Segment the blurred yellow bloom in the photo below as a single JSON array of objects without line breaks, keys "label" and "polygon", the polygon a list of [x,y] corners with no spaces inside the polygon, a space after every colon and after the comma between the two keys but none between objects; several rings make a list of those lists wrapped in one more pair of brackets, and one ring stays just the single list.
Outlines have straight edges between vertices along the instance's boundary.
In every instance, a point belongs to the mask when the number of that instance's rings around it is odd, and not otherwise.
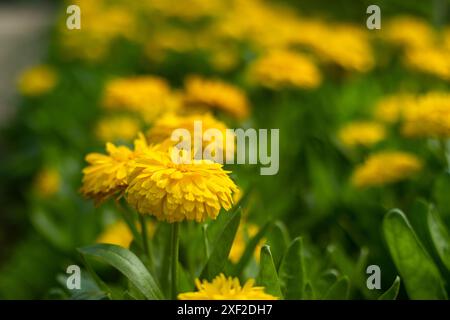
[{"label": "blurred yellow bloom", "polygon": [[385,152],[381,152],[371,155],[363,164],[356,168],[352,176],[352,184],[357,187],[363,187],[378,186],[396,182],[408,178],[422,169],[422,162],[414,155],[405,152],[389,151]]},{"label": "blurred yellow bloom", "polygon": [[415,70],[434,75],[445,80],[450,80],[450,49],[445,49],[441,47],[422,47],[420,48],[415,48],[406,50],[405,55],[405,61],[406,65]]},{"label": "blurred yellow bloom", "polygon": [[175,93],[171,91],[170,87],[166,81],[162,78],[151,76],[142,76],[138,77],[114,79],[107,83],[103,98],[103,105],[106,109],[115,110],[127,110],[139,113],[144,120],[151,123],[161,115],[165,113],[177,110],[180,105],[180,99]]},{"label": "blurred yellow bloom", "polygon": [[52,90],[55,86],[57,82],[57,75],[55,71],[49,66],[43,65],[39,65],[31,68],[22,73],[19,78],[18,85],[19,90],[23,95],[28,96],[38,96],[46,93]]},{"label": "blurred yellow bloom", "polygon": [[391,95],[384,97],[378,101],[375,107],[374,113],[376,118],[381,121],[388,123],[394,123],[400,121],[403,116],[404,110],[407,110],[411,105],[415,103],[415,96],[411,94],[405,93],[401,93],[399,94]]},{"label": "blurred yellow bloom", "polygon": [[241,286],[238,278],[226,277],[222,273],[210,282],[204,279],[202,283],[198,278],[196,281],[197,292],[189,292],[178,294],[178,300],[276,300],[278,298],[264,292],[264,287],[254,287],[254,279],[250,279],[242,286]]},{"label": "blurred yellow bloom", "polygon": [[311,88],[315,88],[321,84],[321,75],[315,64],[306,56],[302,54],[288,51],[273,51],[256,60],[250,68],[250,74],[251,80],[264,86],[275,89],[286,87]]},{"label": "blurred yellow bloom", "polygon": [[418,18],[410,16],[398,16],[389,21],[383,26],[381,35],[384,40],[393,44],[408,48],[421,48],[428,47],[434,42],[434,34],[430,25],[426,22]]},{"label": "blurred yellow bloom", "polygon": [[[229,259],[234,263],[238,262],[242,256],[244,252],[249,240],[256,235],[259,231],[259,226],[252,224],[241,224],[237,232],[231,249],[229,255]],[[266,240],[262,239],[255,248],[254,253],[255,261],[259,261],[261,248],[265,241]]]},{"label": "blurred yellow bloom", "polygon": [[34,189],[36,193],[42,197],[49,197],[55,194],[59,190],[61,183],[60,175],[58,171],[52,168],[45,168],[38,173],[34,181]]},{"label": "blurred yellow bloom", "polygon": [[426,137],[430,136],[437,137],[450,137],[450,94],[442,92],[430,92],[428,94],[418,97],[416,103],[412,105],[404,111],[404,121],[402,129],[402,133],[406,136],[411,137]]},{"label": "blurred yellow bloom", "polygon": [[239,88],[221,81],[219,80],[204,79],[197,76],[191,76],[186,80],[185,87],[185,93],[184,100],[187,106],[201,106],[218,109],[226,112],[238,119],[242,119],[248,116],[249,112],[249,104],[245,93]]},{"label": "blurred yellow bloom", "polygon": [[95,131],[96,135],[98,139],[104,142],[108,141],[112,141],[120,139],[128,141],[133,139],[137,134],[140,130],[140,126],[139,122],[135,118],[123,116],[117,117],[102,118],[97,124]]},{"label": "blurred yellow bloom", "polygon": [[230,209],[233,203],[232,194],[238,189],[228,175],[229,171],[223,170],[222,165],[206,160],[194,160],[188,164],[177,164],[172,161],[169,152],[154,151],[145,153],[136,159],[135,168],[129,178],[129,185],[126,191],[127,200],[139,213],[155,215],[158,220],[170,222],[177,222],[185,220],[193,220],[202,223],[207,217],[215,219],[222,207],[226,210]]},{"label": "blurred yellow bloom", "polygon": [[375,144],[385,138],[386,134],[384,126],[376,122],[364,121],[356,121],[348,124],[341,128],[338,134],[339,139],[341,143],[348,147],[363,146],[370,146]]},{"label": "blurred yellow bloom", "polygon": [[161,15],[172,18],[176,18],[187,21],[192,21],[201,18],[208,17],[216,15],[223,10],[225,6],[225,2],[221,0],[210,0],[206,1],[202,0],[186,0],[179,2],[175,5],[172,1],[162,0],[150,0],[144,2],[146,7],[159,15]]},{"label": "blurred yellow bloom", "polygon": [[[133,236],[129,228],[123,220],[119,220],[107,226],[105,230],[100,234],[96,241],[98,243],[114,244],[128,249],[133,239]],[[147,220],[146,225],[149,237],[151,238],[154,234],[155,226],[152,222],[148,221]],[[140,232],[140,225],[137,225],[137,228]]]}]

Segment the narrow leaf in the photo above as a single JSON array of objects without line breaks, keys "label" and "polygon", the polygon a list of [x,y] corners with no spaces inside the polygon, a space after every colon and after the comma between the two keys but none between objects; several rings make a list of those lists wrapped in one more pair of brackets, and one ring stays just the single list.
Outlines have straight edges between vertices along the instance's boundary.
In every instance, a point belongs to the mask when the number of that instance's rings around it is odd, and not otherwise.
[{"label": "narrow leaf", "polygon": [[324,298],[326,300],[347,300],[349,295],[349,290],[350,286],[348,277],[344,276],[331,286],[331,287],[327,293]]},{"label": "narrow leaf", "polygon": [[394,281],[390,288],[379,297],[378,300],[394,300],[396,299],[399,292],[400,284],[400,278],[401,277],[397,276]]},{"label": "narrow leaf", "polygon": [[280,285],[280,281],[273,261],[271,252],[269,246],[265,245],[261,248],[260,261],[260,268],[259,273],[256,280],[256,283],[264,287],[266,292],[281,299],[283,298],[281,291]]},{"label": "narrow leaf", "polygon": [[294,239],[288,248],[286,253],[281,263],[279,273],[279,278],[280,278],[285,299],[293,300],[294,299],[303,299],[303,291],[305,283],[305,274],[303,256],[303,242],[301,237]]}]

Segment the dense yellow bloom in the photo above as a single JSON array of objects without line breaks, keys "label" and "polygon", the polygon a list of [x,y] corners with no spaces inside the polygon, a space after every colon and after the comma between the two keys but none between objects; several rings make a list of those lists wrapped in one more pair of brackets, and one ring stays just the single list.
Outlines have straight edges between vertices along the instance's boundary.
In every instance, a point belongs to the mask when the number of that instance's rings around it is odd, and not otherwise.
[{"label": "dense yellow bloom", "polygon": [[405,93],[396,94],[384,97],[379,101],[377,103],[374,110],[375,116],[378,120],[388,123],[394,123],[400,121],[403,116],[404,110],[406,110],[415,103],[415,96],[411,94]]},{"label": "dense yellow bloom", "polygon": [[197,76],[191,76],[186,80],[185,87],[185,95],[184,99],[187,106],[203,106],[211,108],[215,108],[227,112],[238,119],[242,119],[248,116],[249,110],[249,104],[246,96],[243,91],[236,87],[219,80],[204,79]]},{"label": "dense yellow bloom", "polygon": [[[241,224],[237,232],[231,249],[229,255],[229,259],[234,263],[238,262],[242,256],[245,250],[247,244],[250,239],[256,235],[259,231],[259,226],[252,224]],[[259,261],[260,253],[262,246],[265,241],[262,239],[255,248],[254,252],[254,256],[257,261]]]},{"label": "dense yellow bloom", "polygon": [[450,94],[441,92],[432,92],[417,98],[417,102],[404,111],[404,121],[402,129],[403,134],[409,137],[425,137],[429,136],[440,137],[450,137]]},{"label": "dense yellow bloom", "polygon": [[21,94],[28,96],[38,96],[46,93],[50,91],[55,87],[57,80],[57,75],[54,70],[50,67],[45,65],[39,65],[31,68],[22,73],[20,77],[19,76],[18,87]]},{"label": "dense yellow bloom", "polygon": [[250,76],[253,81],[267,87],[276,89],[286,87],[311,88],[315,88],[321,84],[321,75],[315,64],[305,55],[285,50],[281,51],[279,50],[271,52],[255,61],[250,70]]},{"label": "dense yellow bloom", "polygon": [[350,123],[343,127],[338,133],[339,139],[344,145],[348,147],[361,146],[370,146],[375,144],[385,138],[386,133],[384,126],[376,122],[364,121]]},{"label": "dense yellow bloom", "polygon": [[190,163],[176,163],[171,160],[170,152],[153,151],[146,152],[135,160],[135,167],[129,178],[129,185],[126,191],[128,201],[139,213],[154,215],[158,220],[172,222],[187,220],[193,220],[201,222],[208,218],[215,219],[222,207],[226,210],[230,209],[233,203],[232,194],[237,188],[233,181],[229,178],[228,171],[223,170],[222,165],[206,160],[194,160]]},{"label": "dense yellow bloom", "polygon": [[428,47],[434,42],[434,34],[431,26],[424,21],[418,18],[409,16],[399,16],[388,21],[382,28],[382,38],[388,42],[402,47],[411,48],[423,48]]},{"label": "dense yellow bloom", "polygon": [[140,126],[139,122],[135,118],[122,116],[123,117],[118,117],[104,118],[99,121],[96,127],[95,132],[98,139],[105,142],[108,141],[112,141],[120,139],[128,141],[134,138],[140,130]]},{"label": "dense yellow bloom", "polygon": [[40,171],[36,177],[34,183],[34,188],[38,195],[45,197],[49,197],[56,193],[59,189],[61,184],[60,173],[56,170],[51,168],[47,168]]},{"label": "dense yellow bloom", "polygon": [[183,300],[276,300],[278,298],[264,292],[264,287],[254,287],[254,279],[250,279],[242,286],[241,286],[238,278],[226,277],[222,273],[210,282],[204,279],[202,283],[199,279],[196,279],[196,286],[198,290],[197,292],[192,292],[182,293],[178,295],[178,299]]},{"label": "dense yellow bloom", "polygon": [[352,184],[358,187],[364,187],[377,186],[396,182],[408,178],[422,169],[422,162],[415,156],[405,152],[387,151],[385,152],[380,152],[372,155],[361,165],[354,171],[352,178]]},{"label": "dense yellow bloom", "polygon": [[413,69],[439,77],[445,80],[450,80],[450,49],[446,49],[439,47],[427,47],[425,48],[420,48],[408,49],[405,53],[405,61],[406,65]]},{"label": "dense yellow bloom", "polygon": [[[133,239],[132,233],[126,223],[121,220],[119,220],[107,226],[105,230],[100,234],[96,241],[97,243],[101,243],[114,244],[128,249]],[[146,223],[147,231],[150,238],[154,235],[155,225],[148,220]],[[137,225],[137,228],[140,232],[140,225]]]},{"label": "dense yellow bloom", "polygon": [[162,0],[151,0],[145,2],[147,8],[153,11],[159,15],[161,15],[172,18],[176,18],[187,21],[192,21],[201,18],[217,15],[217,13],[224,9],[224,2],[220,0],[210,0],[206,1],[202,0],[186,0],[179,2],[175,6],[172,1]]},{"label": "dense yellow bloom", "polygon": [[139,77],[115,79],[107,83],[103,99],[103,106],[108,109],[113,110],[127,110],[137,112],[143,117],[146,122],[151,122],[164,113],[174,111],[178,109],[180,105],[180,99],[175,93],[171,91],[170,87],[164,79],[153,76],[141,76]]}]

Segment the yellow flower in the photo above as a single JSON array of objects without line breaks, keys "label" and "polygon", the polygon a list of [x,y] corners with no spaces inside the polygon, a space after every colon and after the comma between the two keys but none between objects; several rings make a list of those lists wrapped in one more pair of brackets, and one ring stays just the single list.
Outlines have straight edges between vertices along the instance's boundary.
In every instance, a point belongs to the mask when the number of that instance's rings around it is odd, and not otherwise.
[{"label": "yellow flower", "polygon": [[115,110],[127,110],[139,113],[146,122],[152,122],[164,113],[174,111],[178,109],[180,105],[180,101],[179,96],[172,92],[167,82],[162,78],[151,76],[139,76],[141,77],[115,79],[107,83],[103,99],[103,105],[106,109]]},{"label": "yellow flower", "polygon": [[97,124],[95,131],[97,138],[102,141],[112,141],[116,140],[121,139],[128,141],[132,139],[136,136],[140,129],[140,125],[138,121],[134,118],[130,117],[121,116],[119,117],[113,117],[101,119]]},{"label": "yellow flower", "polygon": [[34,184],[34,188],[39,195],[43,197],[49,197],[55,194],[59,190],[61,182],[60,179],[60,175],[58,171],[54,169],[50,168],[45,168],[39,172],[35,179]]},{"label": "yellow flower", "polygon": [[277,89],[285,87],[311,88],[315,88],[321,84],[321,76],[319,71],[313,62],[306,56],[299,53],[289,52],[291,51],[273,51],[256,60],[250,68],[250,76],[252,80],[266,87]]},{"label": "yellow flower", "polygon": [[197,292],[189,292],[178,294],[178,300],[277,300],[278,298],[264,292],[264,287],[254,287],[254,279],[249,279],[242,287],[240,284],[239,279],[230,277],[226,278],[224,274],[219,274],[211,283],[206,280],[202,282],[198,279],[196,279],[196,286],[198,290]]},{"label": "yellow flower", "polygon": [[[100,234],[96,241],[97,243],[101,243],[114,244],[128,249],[133,239],[133,236],[129,228],[126,223],[121,220],[119,220],[107,226],[105,230]],[[152,222],[148,221],[147,220],[146,225],[149,237],[151,238],[154,234],[155,226]],[[140,225],[137,225],[137,228],[140,232]]]},{"label": "yellow flower", "polygon": [[129,178],[129,185],[126,191],[127,200],[139,213],[154,215],[158,220],[172,222],[187,220],[203,221],[208,217],[215,219],[222,207],[226,210],[230,209],[233,203],[232,194],[238,189],[228,175],[229,171],[222,170],[222,165],[206,160],[192,160],[192,163],[184,163],[178,164],[173,162],[170,156],[170,152],[157,151],[145,152],[135,160],[135,168]]},{"label": "yellow flower", "polygon": [[[246,224],[248,225],[241,224],[238,230],[231,249],[229,255],[229,259],[234,263],[238,262],[242,256],[244,252],[249,239],[255,236],[259,231],[259,226],[252,224]],[[255,248],[254,253],[255,261],[259,261],[261,248],[265,241],[262,239]]]},{"label": "yellow flower", "polygon": [[203,79],[197,76],[191,76],[186,80],[184,101],[187,106],[201,106],[218,109],[226,112],[238,119],[242,119],[248,116],[249,110],[249,104],[243,91],[236,87],[219,80],[211,80]]},{"label": "yellow flower", "polygon": [[410,16],[399,16],[388,21],[382,29],[382,38],[388,42],[402,47],[411,48],[420,48],[429,47],[434,40],[434,34],[432,28],[424,21],[418,18]]},{"label": "yellow flower", "polygon": [[423,47],[419,48],[408,49],[405,53],[405,61],[406,65],[415,70],[430,74],[436,76],[445,80],[450,80],[450,49],[445,49],[441,47]]},{"label": "yellow flower", "polygon": [[396,182],[408,178],[422,169],[422,163],[418,158],[411,154],[403,152],[389,151],[381,152],[371,155],[365,162],[365,163],[357,167],[352,177],[352,184],[357,187],[364,187],[377,186]]},{"label": "yellow flower", "polygon": [[350,123],[343,127],[338,133],[339,139],[344,145],[348,147],[361,146],[370,146],[375,144],[385,138],[386,133],[384,126],[376,122],[364,121]]},{"label": "yellow flower", "polygon": [[411,94],[405,93],[396,94],[384,97],[379,101],[377,103],[375,107],[375,117],[379,120],[388,123],[395,123],[401,120],[403,116],[404,110],[407,110],[411,105],[415,103],[415,96]]},{"label": "yellow flower", "polygon": [[57,80],[57,75],[53,69],[49,66],[43,65],[39,65],[31,68],[27,70],[20,76],[18,84],[19,90],[23,95],[28,96],[37,96],[42,95],[50,91],[55,87]]},{"label": "yellow flower", "polygon": [[417,98],[417,102],[404,111],[404,122],[402,128],[402,132],[405,136],[412,137],[425,137],[429,136],[438,137],[450,137],[450,94],[441,92],[432,92]]}]

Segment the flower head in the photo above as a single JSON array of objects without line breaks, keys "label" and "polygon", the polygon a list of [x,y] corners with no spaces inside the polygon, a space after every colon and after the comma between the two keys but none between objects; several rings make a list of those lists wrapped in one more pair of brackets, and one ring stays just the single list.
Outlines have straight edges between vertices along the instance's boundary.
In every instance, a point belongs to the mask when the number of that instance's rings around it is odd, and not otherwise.
[{"label": "flower head", "polygon": [[46,93],[53,89],[56,84],[57,80],[57,75],[54,70],[50,67],[45,65],[38,65],[27,70],[20,76],[18,84],[19,90],[23,95],[30,96],[38,96]]},{"label": "flower head", "polygon": [[382,36],[383,39],[393,44],[408,48],[419,48],[428,47],[434,40],[434,35],[431,26],[424,21],[414,17],[408,16],[399,16],[390,20],[383,29]]},{"label": "flower head", "polygon": [[385,137],[386,133],[384,127],[380,124],[376,122],[364,121],[350,123],[343,127],[339,132],[339,139],[344,145],[348,147],[361,146],[370,146],[380,141]]},{"label": "flower head", "polygon": [[187,106],[200,107],[215,108],[226,112],[238,119],[242,119],[248,116],[249,110],[249,103],[243,91],[238,88],[219,80],[204,79],[197,76],[191,76],[186,80],[184,101]]},{"label": "flower head", "polygon": [[399,181],[407,178],[420,171],[422,164],[420,160],[412,154],[401,152],[390,151],[388,152],[381,152],[371,155],[365,162],[365,163],[356,168],[352,176],[352,183],[357,187],[366,187],[382,185]]},{"label": "flower head", "polygon": [[51,196],[56,193],[59,189],[61,184],[61,179],[60,175],[58,171],[52,168],[45,168],[39,172],[35,179],[34,184],[34,188],[37,194],[43,197],[47,197]]},{"label": "flower head", "polygon": [[415,96],[411,94],[406,93],[402,93],[384,97],[378,101],[375,107],[375,117],[379,120],[388,123],[395,123],[401,120],[404,114],[404,110],[408,110],[411,105],[415,103]]},{"label": "flower head", "polygon": [[[241,224],[238,229],[229,254],[229,258],[233,263],[237,263],[240,259],[244,253],[246,245],[250,239],[258,233],[259,229],[258,225],[250,224]],[[259,261],[261,249],[265,239],[262,239],[255,248],[254,253],[255,261]]]},{"label": "flower head", "polygon": [[[107,226],[105,230],[100,234],[96,241],[97,243],[101,243],[114,244],[128,249],[133,239],[133,235],[129,228],[123,220],[119,220]],[[154,232],[155,225],[149,221],[147,221],[146,226],[151,238]],[[136,225],[137,229],[140,230],[140,225]]]},{"label": "flower head", "polygon": [[228,175],[229,172],[222,169],[222,165],[206,160],[194,160],[190,163],[176,163],[171,160],[170,152],[158,151],[151,151],[143,154],[135,160],[135,167],[129,178],[129,185],[126,191],[127,200],[139,213],[154,215],[158,220],[172,222],[187,220],[204,221],[207,217],[215,219],[222,207],[226,210],[230,209],[233,203],[232,194],[238,189]]},{"label": "flower head", "polygon": [[264,292],[264,287],[254,287],[254,279],[250,279],[242,286],[241,286],[238,278],[227,277],[223,274],[219,274],[211,283],[204,279],[202,283],[199,279],[196,279],[196,286],[198,290],[197,292],[192,292],[182,293],[178,295],[178,299],[183,300],[276,300],[278,298]]},{"label": "flower head", "polygon": [[405,61],[406,65],[412,69],[425,73],[433,75],[442,79],[450,81],[450,49],[447,49],[439,47],[428,47],[424,48],[414,48],[408,49],[405,53]]},{"label": "flower head", "polygon": [[105,142],[110,141],[121,139],[128,141],[132,139],[136,136],[140,129],[140,124],[135,118],[123,116],[115,116],[101,119],[97,124],[95,132],[98,139]]},{"label": "flower head", "polygon": [[266,87],[277,89],[285,87],[314,88],[320,84],[321,80],[321,76],[319,71],[313,62],[305,55],[284,50],[285,51],[275,51],[271,52],[257,60],[255,62],[250,69],[250,76],[252,80]]}]

